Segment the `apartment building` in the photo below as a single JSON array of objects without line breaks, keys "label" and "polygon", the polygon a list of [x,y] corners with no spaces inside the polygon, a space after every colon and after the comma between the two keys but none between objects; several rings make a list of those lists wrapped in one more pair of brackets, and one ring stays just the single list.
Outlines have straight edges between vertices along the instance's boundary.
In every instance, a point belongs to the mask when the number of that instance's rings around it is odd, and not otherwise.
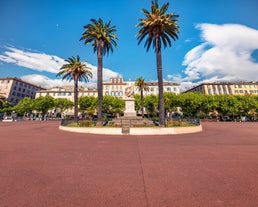
[{"label": "apartment building", "polygon": [[33,99],[35,98],[36,92],[43,89],[42,87],[26,82],[18,78],[14,77],[9,77],[5,78],[0,78],[0,98],[5,101],[9,102],[13,104],[17,104],[19,101],[25,97],[29,97]]},{"label": "apartment building", "polygon": [[217,82],[213,83],[203,83],[192,88],[184,92],[198,92],[203,94],[216,95],[225,94],[238,95],[242,95],[251,94],[258,95],[258,82]]},{"label": "apartment building", "polygon": [[[124,81],[123,78],[119,77],[121,78],[112,78],[111,77],[110,82],[103,82],[103,95],[108,95],[115,96],[123,98],[127,97],[126,96],[125,92],[128,87],[131,87],[133,91],[134,94],[140,94],[140,92],[135,85],[135,81],[130,81],[132,80],[126,81]],[[180,92],[180,84],[169,82],[164,81],[163,84],[163,91],[166,92],[172,92],[176,94],[179,94]],[[144,96],[152,94],[154,95],[158,95],[159,90],[158,89],[158,82],[150,82],[146,81],[149,87],[149,91],[144,91]]]},{"label": "apartment building", "polygon": [[[176,94],[179,94],[180,92],[180,84],[175,83],[171,82],[163,81],[163,91],[166,92],[172,92]],[[146,95],[152,94],[154,95],[158,95],[159,90],[158,87],[158,82],[146,82],[148,85],[150,90]]]},{"label": "apartment building", "polygon": [[[132,88],[133,95],[134,94],[140,94],[140,93],[135,85],[135,82],[130,80],[128,81],[124,81],[122,77],[117,77],[119,78],[111,78],[109,82],[103,82],[103,96],[108,95],[117,97],[122,98],[126,98],[126,93],[127,88]],[[51,96],[55,98],[65,98],[72,101],[74,100],[73,90],[73,86],[65,86],[63,87],[55,87],[50,89],[37,91],[35,99],[36,98],[42,96],[50,95]],[[79,87],[78,97],[85,96],[92,96],[97,97],[98,93],[96,88],[85,88],[81,86],[82,87]],[[172,92],[178,94],[180,93],[180,85],[175,83],[169,82],[163,82],[164,88],[164,92]],[[156,82],[146,82],[148,85],[150,90],[148,92],[144,92],[144,96],[152,94],[157,95],[158,93],[158,83]]]},{"label": "apartment building", "polygon": [[[61,87],[56,87],[45,90],[43,90],[37,91],[35,99],[41,96],[45,96],[48,95],[53,97],[54,98],[65,98],[71,101],[74,101],[74,87],[72,86],[65,86]],[[95,88],[85,88],[81,86],[78,89],[78,97],[85,96],[92,96],[97,97],[97,89]]]},{"label": "apartment building", "polygon": [[103,95],[107,95],[114,96],[122,98],[126,97],[125,96],[125,92],[126,88],[130,85],[130,83],[124,82],[123,78],[119,77],[120,78],[112,78],[111,77],[110,82],[103,82]]}]

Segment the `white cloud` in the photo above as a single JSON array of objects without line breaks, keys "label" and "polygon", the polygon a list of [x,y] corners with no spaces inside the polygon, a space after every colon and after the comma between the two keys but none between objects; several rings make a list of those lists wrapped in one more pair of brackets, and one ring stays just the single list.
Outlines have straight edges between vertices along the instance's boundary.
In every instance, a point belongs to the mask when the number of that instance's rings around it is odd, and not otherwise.
[{"label": "white cloud", "polygon": [[43,71],[53,73],[57,73],[60,67],[64,64],[64,60],[54,55],[50,55],[43,53],[30,52],[17,49],[13,47],[6,47],[7,51],[4,52],[4,55],[0,55],[0,61],[8,63],[11,63],[34,70],[42,72]]},{"label": "white cloud", "polygon": [[[65,64],[65,60],[59,57],[54,55],[50,55],[43,53],[30,52],[22,50],[12,47],[5,47],[7,51],[4,52],[3,55],[0,55],[0,62],[11,63],[20,66],[32,69],[32,70],[40,72],[48,72],[52,73],[57,74],[62,65]],[[23,76],[23,78],[27,80],[43,87],[57,86],[61,86],[69,83],[57,79],[53,80],[41,74],[39,75],[34,74],[32,75]],[[103,80],[108,81],[112,77],[117,77],[121,76],[120,74],[107,68],[103,68]],[[95,83],[92,83],[97,81],[97,67],[89,63],[85,64],[92,69],[93,77],[87,85],[95,85]]]},{"label": "white cloud", "polygon": [[196,28],[201,30],[202,43],[191,50],[185,55],[182,65],[186,67],[184,71],[184,77],[177,75],[168,75],[167,78],[174,81],[181,83],[182,92],[190,87],[203,82],[230,81],[258,81],[258,64],[252,58],[252,53],[258,49],[258,30],[253,29],[240,24],[225,24],[221,25],[211,24],[199,24]]},{"label": "white cloud", "polygon": [[[107,68],[103,68],[103,80],[105,81],[109,81],[111,77],[121,77],[121,74],[117,73],[118,72],[112,71],[113,70]],[[97,81],[97,66],[95,66],[89,63],[86,63],[88,67],[92,69],[93,77],[91,80],[93,81]]]},{"label": "white cloud", "polygon": [[203,40],[203,43],[190,50],[185,56],[183,63],[186,67],[184,72],[186,76],[182,80],[196,82],[200,81],[204,82],[211,81],[209,82],[220,81],[236,81],[240,80],[249,81],[258,80],[258,65],[252,58],[252,54],[258,47],[258,30],[253,29],[239,24],[226,24],[222,25],[208,24],[200,24],[196,27],[201,30],[201,36]]},{"label": "white cloud", "polygon": [[[71,85],[71,86],[75,83],[72,81],[69,82],[69,81],[58,79],[52,79],[46,76],[37,74],[33,74],[29,75],[26,75],[21,77],[22,80],[26,81],[31,83],[42,87],[45,88],[59,87]],[[79,82],[79,85],[89,88],[96,88],[96,83],[92,82],[84,83],[86,82]]]}]

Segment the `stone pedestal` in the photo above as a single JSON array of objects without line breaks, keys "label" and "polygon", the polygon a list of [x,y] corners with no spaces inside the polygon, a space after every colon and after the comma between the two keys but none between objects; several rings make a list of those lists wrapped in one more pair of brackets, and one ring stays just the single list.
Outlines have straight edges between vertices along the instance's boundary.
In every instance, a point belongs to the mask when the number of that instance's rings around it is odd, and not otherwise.
[{"label": "stone pedestal", "polygon": [[127,117],[136,117],[135,104],[135,99],[133,98],[126,98],[125,101],[125,107],[124,116]]}]

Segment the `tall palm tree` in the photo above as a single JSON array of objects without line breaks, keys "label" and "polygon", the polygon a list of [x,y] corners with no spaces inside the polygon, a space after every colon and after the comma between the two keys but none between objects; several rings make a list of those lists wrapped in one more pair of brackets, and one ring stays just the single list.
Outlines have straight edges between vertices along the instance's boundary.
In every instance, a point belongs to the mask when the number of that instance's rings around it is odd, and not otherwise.
[{"label": "tall palm tree", "polygon": [[103,57],[105,54],[109,55],[109,52],[113,52],[113,46],[117,46],[116,40],[119,40],[118,39],[115,33],[116,32],[116,28],[115,26],[111,26],[111,21],[104,23],[102,19],[101,18],[97,19],[99,20],[91,19],[91,24],[88,24],[84,26],[85,29],[80,40],[84,40],[84,44],[89,44],[91,43],[93,47],[94,53],[97,52],[98,66],[97,73],[97,77],[98,99],[98,124],[100,125],[102,121],[103,96],[103,88],[102,84],[103,80]]},{"label": "tall palm tree", "polygon": [[160,7],[157,0],[153,0],[151,6],[151,10],[147,11],[146,9],[141,9],[146,18],[139,19],[140,22],[136,25],[141,28],[140,29],[137,35],[138,43],[139,45],[146,37],[146,41],[144,46],[148,51],[151,45],[152,45],[156,53],[157,74],[158,78],[159,98],[159,125],[164,127],[165,123],[164,98],[163,89],[162,61],[161,48],[163,43],[165,49],[166,46],[172,46],[171,38],[174,40],[178,39],[179,27],[177,23],[179,16],[173,13],[166,13],[169,6],[169,2],[165,3]]},{"label": "tall palm tree", "polygon": [[142,77],[140,77],[136,79],[135,84],[135,85],[140,93],[141,100],[141,104],[142,118],[144,117],[144,99],[143,92],[146,91],[148,92],[149,91],[149,87],[148,85]]},{"label": "tall palm tree", "polygon": [[66,60],[67,64],[65,64],[61,67],[59,73],[58,71],[57,76],[63,76],[62,79],[63,80],[65,79],[69,81],[73,80],[74,82],[74,116],[76,120],[78,117],[78,81],[83,81],[88,82],[90,77],[91,79],[92,77],[91,67],[90,69],[85,63],[81,62],[80,63],[80,58],[78,55],[75,57],[73,56],[69,58]]}]

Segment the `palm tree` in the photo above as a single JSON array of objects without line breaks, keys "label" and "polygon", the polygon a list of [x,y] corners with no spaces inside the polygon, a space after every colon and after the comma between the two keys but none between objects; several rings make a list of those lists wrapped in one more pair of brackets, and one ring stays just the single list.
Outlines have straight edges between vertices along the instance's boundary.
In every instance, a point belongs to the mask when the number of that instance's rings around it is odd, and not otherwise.
[{"label": "palm tree", "polygon": [[147,83],[146,83],[142,77],[140,77],[136,79],[135,84],[136,85],[138,90],[140,93],[141,100],[141,104],[142,118],[144,117],[144,101],[143,92],[146,91],[148,92],[149,91],[149,87]]},{"label": "palm tree", "polygon": [[63,76],[62,79],[63,80],[65,79],[69,81],[73,80],[74,82],[74,118],[77,119],[78,117],[78,81],[83,81],[88,82],[90,77],[91,79],[92,77],[92,75],[91,68],[87,67],[86,63],[80,62],[80,58],[77,54],[77,57],[72,56],[66,60],[67,64],[65,64],[61,67],[59,73],[58,71],[57,76]]},{"label": "palm tree", "polygon": [[161,54],[162,44],[163,44],[165,49],[166,45],[172,47],[171,38],[174,40],[178,39],[179,27],[177,21],[179,16],[173,13],[166,13],[169,6],[169,2],[163,4],[161,8],[160,7],[157,0],[153,0],[151,6],[151,10],[150,12],[145,9],[141,9],[145,16],[146,17],[138,20],[141,22],[136,25],[141,28],[140,29],[137,35],[138,43],[139,45],[146,37],[146,41],[144,46],[148,51],[151,45],[152,45],[155,50],[156,54],[157,74],[158,78],[159,98],[159,125],[164,127],[165,122],[164,101],[163,86],[162,63],[162,58]]},{"label": "palm tree", "polygon": [[99,20],[91,19],[91,24],[88,24],[84,26],[85,29],[80,40],[84,40],[84,44],[89,44],[91,43],[93,47],[94,53],[97,52],[98,66],[97,73],[97,77],[98,99],[98,124],[99,126],[102,122],[102,118],[103,98],[103,92],[102,88],[103,88],[102,84],[103,80],[103,57],[105,54],[109,55],[109,52],[113,52],[113,46],[117,46],[116,40],[119,40],[118,39],[115,33],[116,32],[116,28],[115,26],[111,26],[111,21],[104,23],[102,19],[101,18],[97,19]]}]

